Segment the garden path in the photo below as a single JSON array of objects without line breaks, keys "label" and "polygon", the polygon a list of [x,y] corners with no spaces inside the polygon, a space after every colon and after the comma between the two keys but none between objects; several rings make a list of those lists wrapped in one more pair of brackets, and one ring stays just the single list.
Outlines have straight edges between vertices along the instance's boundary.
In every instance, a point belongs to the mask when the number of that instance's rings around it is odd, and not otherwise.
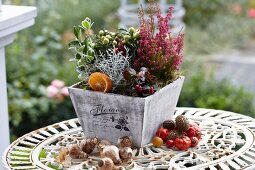
[{"label": "garden path", "polygon": [[[214,64],[216,64],[216,70],[215,68],[216,74],[215,75],[218,80],[224,79],[228,79],[234,85],[238,87],[242,86],[251,93],[255,95],[255,45],[253,45],[244,50],[240,51],[241,50],[232,50],[212,55],[210,58],[210,62]],[[254,102],[255,104],[255,100],[254,98]]]}]

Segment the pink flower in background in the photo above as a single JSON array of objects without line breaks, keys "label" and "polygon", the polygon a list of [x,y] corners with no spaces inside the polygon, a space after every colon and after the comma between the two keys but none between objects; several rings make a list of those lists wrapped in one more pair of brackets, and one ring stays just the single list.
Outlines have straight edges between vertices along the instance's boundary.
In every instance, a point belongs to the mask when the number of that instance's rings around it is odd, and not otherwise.
[{"label": "pink flower in background", "polygon": [[62,88],[62,94],[65,96],[69,96],[68,88],[67,87],[63,87],[65,88]]},{"label": "pink flower in background", "polygon": [[231,5],[231,9],[235,14],[240,15],[242,12],[242,6],[238,3],[233,4]]},{"label": "pink flower in background", "polygon": [[65,84],[63,81],[57,80],[53,80],[51,83],[51,85],[56,87],[58,88],[62,88],[66,85]]},{"label": "pink flower in background", "polygon": [[47,95],[49,98],[53,98],[59,101],[63,101],[65,96],[69,96],[68,89],[65,85],[65,83],[63,81],[59,80],[53,80],[49,86],[47,88]]},{"label": "pink flower in background", "polygon": [[248,11],[248,15],[250,18],[254,18],[255,20],[255,8],[250,8]]},{"label": "pink flower in background", "polygon": [[58,88],[52,85],[51,85],[47,87],[47,93],[48,97],[52,98],[53,97],[57,95],[59,90],[58,89]]}]

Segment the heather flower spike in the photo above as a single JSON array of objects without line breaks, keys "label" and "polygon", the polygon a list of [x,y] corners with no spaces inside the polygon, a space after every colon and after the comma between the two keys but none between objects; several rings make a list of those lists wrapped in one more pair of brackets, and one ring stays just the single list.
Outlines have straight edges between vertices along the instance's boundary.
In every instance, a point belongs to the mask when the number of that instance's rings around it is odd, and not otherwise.
[{"label": "heather flower spike", "polygon": [[[152,3],[149,7],[150,14],[148,19],[146,19],[144,11],[142,7],[139,9],[140,29],[140,35],[139,46],[137,50],[137,55],[134,60],[134,68],[138,69],[141,67],[145,67],[149,68],[149,71],[159,79],[160,79],[165,83],[169,83],[169,81],[174,81],[177,77],[177,73],[179,69],[182,62],[183,55],[182,51],[183,47],[183,34],[181,33],[175,37],[169,29],[169,21],[171,20],[173,11],[173,7],[170,7],[165,17],[161,15],[160,10],[158,4]],[[156,26],[154,18],[157,17],[157,26]],[[155,31],[157,27],[157,33]]]}]

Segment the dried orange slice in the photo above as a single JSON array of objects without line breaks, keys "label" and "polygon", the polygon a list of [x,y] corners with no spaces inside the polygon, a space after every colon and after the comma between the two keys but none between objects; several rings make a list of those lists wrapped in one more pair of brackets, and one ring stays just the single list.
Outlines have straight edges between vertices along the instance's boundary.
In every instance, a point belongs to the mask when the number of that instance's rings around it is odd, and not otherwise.
[{"label": "dried orange slice", "polygon": [[112,86],[112,82],[110,78],[105,74],[98,72],[94,72],[96,73],[93,73],[89,76],[88,83],[91,88],[96,91],[105,92],[109,92],[111,90]]}]

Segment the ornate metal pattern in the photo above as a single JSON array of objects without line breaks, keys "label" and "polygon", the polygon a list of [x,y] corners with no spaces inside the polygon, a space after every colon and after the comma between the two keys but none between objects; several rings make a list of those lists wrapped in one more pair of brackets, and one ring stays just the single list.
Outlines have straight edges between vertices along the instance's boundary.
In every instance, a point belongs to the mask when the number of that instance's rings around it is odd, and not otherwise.
[{"label": "ornate metal pattern", "polygon": [[[139,149],[133,150],[133,161],[122,166],[126,169],[172,169],[177,169],[214,170],[221,169],[225,170],[236,169],[255,169],[255,119],[235,113],[218,110],[187,108],[176,108],[175,116],[182,114],[198,123],[202,130],[203,136],[199,144],[196,148],[191,148],[187,151],[179,151],[168,149],[164,147],[159,148],[155,148],[150,144],[145,147]],[[50,169],[47,164],[53,164],[61,169],[64,166],[54,163],[54,156],[59,150],[60,146],[64,146],[71,143],[76,143],[83,139],[83,134],[79,123],[77,119],[72,119],[49,126],[32,132],[23,136],[12,143],[6,151],[3,157],[3,161],[5,169]],[[65,169],[96,169],[96,166],[98,158],[95,153],[94,157],[90,155],[89,160],[81,159],[75,159],[71,160]],[[39,154],[43,148],[46,152],[47,158],[39,160]]]}]

